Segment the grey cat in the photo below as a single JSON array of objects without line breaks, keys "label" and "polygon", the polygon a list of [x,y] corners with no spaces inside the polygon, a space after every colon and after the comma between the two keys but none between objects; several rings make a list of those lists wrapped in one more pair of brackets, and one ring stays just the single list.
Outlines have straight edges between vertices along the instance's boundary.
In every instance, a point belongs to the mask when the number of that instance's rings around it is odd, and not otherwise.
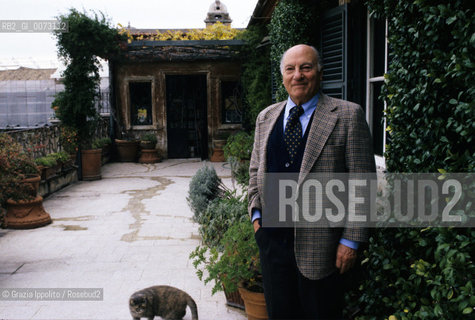
[{"label": "grey cat", "polygon": [[154,316],[159,316],[167,320],[181,320],[186,313],[186,305],[190,307],[193,320],[198,320],[198,315],[196,303],[186,292],[171,286],[153,286],[138,291],[131,295],[129,302],[129,307],[133,320],[139,320],[143,317],[149,320],[153,320]]}]

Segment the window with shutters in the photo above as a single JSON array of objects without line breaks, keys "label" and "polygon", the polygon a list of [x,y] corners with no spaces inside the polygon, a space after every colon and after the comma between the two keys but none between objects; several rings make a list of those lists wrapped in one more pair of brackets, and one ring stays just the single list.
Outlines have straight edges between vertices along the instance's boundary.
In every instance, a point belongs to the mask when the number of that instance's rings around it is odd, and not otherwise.
[{"label": "window with shutters", "polygon": [[384,112],[386,105],[384,101],[380,99],[381,89],[384,82],[384,74],[387,73],[388,57],[388,47],[387,38],[388,30],[387,21],[382,19],[375,19],[368,14],[367,29],[367,74],[366,93],[367,119],[373,138],[373,146],[376,157],[377,164],[384,167],[384,161],[383,156],[387,138],[386,123]]},{"label": "window with shutters", "polygon": [[347,61],[346,57],[347,47],[347,4],[331,9],[325,12],[322,17],[321,32],[321,57],[324,69],[322,83],[322,91],[326,94],[335,98],[346,99],[347,95]]}]

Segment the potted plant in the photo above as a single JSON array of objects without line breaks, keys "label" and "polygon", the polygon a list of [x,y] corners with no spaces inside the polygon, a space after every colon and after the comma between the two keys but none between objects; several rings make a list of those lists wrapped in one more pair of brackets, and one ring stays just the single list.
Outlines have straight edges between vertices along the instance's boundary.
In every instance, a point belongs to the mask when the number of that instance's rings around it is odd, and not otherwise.
[{"label": "potted plant", "polygon": [[[7,211],[5,219],[6,227],[24,229],[38,227],[51,223],[51,218],[42,205],[43,198],[37,195],[40,180],[38,168],[33,159],[23,152],[21,145],[16,142],[8,135],[4,133],[0,135],[0,207],[6,207]],[[29,182],[26,178],[30,175],[36,176],[34,180]]]},{"label": "potted plant", "polygon": [[[223,251],[220,242],[225,231],[232,225],[243,219],[247,219],[247,210],[246,195],[237,196],[235,191],[232,191],[225,187],[213,167],[205,166],[198,170],[190,182],[187,200],[190,207],[194,214],[194,221],[200,224],[199,230],[203,243],[194,250],[190,255],[200,280],[209,260],[205,259],[204,253],[214,247],[218,251]],[[244,309],[244,304],[237,290],[230,291],[226,288],[223,288],[228,305]]]},{"label": "potted plant", "polygon": [[140,146],[142,150],[145,149],[155,149],[157,142],[157,138],[155,134],[151,133],[146,133],[141,136],[140,142]]},{"label": "potted plant", "polygon": [[76,154],[78,150],[78,143],[79,145],[77,131],[73,128],[66,126],[63,124],[60,129],[60,135],[59,140],[62,150],[69,154],[71,159],[75,160],[76,158]]},{"label": "potted plant", "polygon": [[231,165],[231,170],[233,178],[240,184],[247,185],[249,178],[249,167],[250,159],[253,147],[253,136],[243,131],[242,131],[230,136],[227,141],[226,145],[224,147],[224,154],[227,160]]},{"label": "potted plant", "polygon": [[70,156],[67,152],[63,151],[59,151],[61,152],[58,152],[50,154],[50,156],[56,160],[57,164],[57,171],[58,173],[63,171],[72,166],[72,161]]},{"label": "potted plant", "polygon": [[[203,263],[207,272],[207,276],[204,280],[205,284],[214,280],[212,294],[225,288],[230,291],[238,289],[244,302],[246,312],[249,319],[267,319],[267,315],[263,290],[258,248],[254,238],[254,233],[252,225],[249,220],[245,220],[233,225],[225,233],[220,243],[224,248],[221,254],[216,248],[211,248],[203,247],[195,252],[199,258],[196,262],[196,266]],[[198,276],[202,279],[204,275],[204,270],[198,270]]]},{"label": "potted plant", "polygon": [[224,162],[225,158],[223,149],[226,143],[227,137],[228,139],[229,134],[221,131],[218,131],[213,137],[212,141],[212,145],[213,151],[212,156],[210,160],[213,162]]},{"label": "potted plant", "polygon": [[141,154],[139,160],[140,163],[155,163],[160,161],[160,158],[156,149],[155,149],[157,142],[157,138],[155,134],[151,133],[147,133],[147,134],[142,135],[140,143],[141,150]]},{"label": "potted plant", "polygon": [[41,178],[44,182],[45,181],[49,179],[56,174],[56,170],[55,167],[57,164],[57,159],[49,155],[41,157],[35,159],[35,163],[37,164],[39,169],[41,173]]},{"label": "potted plant", "polygon": [[102,160],[101,163],[104,164],[108,162],[110,158],[111,139],[108,137],[104,137],[102,138],[98,138],[94,140],[92,145],[94,149],[101,149],[102,151],[101,156]]},{"label": "potted plant", "polygon": [[218,197],[222,196],[227,189],[218,176],[215,169],[213,167],[205,165],[199,169],[192,178],[189,185],[187,200],[188,204],[194,214],[193,221],[200,223],[201,219],[210,202]]},{"label": "potted plant", "polygon": [[123,132],[122,133],[121,138],[117,138],[114,140],[118,157],[118,161],[123,162],[136,162],[140,145],[140,140],[136,139],[133,135]]},{"label": "potted plant", "polygon": [[58,54],[68,65],[63,73],[64,79],[64,91],[58,92],[52,105],[58,106],[58,116],[64,126],[74,129],[77,133],[81,158],[80,166],[81,170],[79,176],[84,180],[93,180],[100,179],[102,149],[93,149],[92,144],[100,117],[97,105],[100,100],[99,86],[100,82],[99,70],[100,66],[99,58],[109,59],[119,52],[119,44],[121,37],[116,29],[111,27],[103,14],[101,19],[97,14],[92,18],[72,8],[68,15],[60,15],[57,20],[68,25],[68,32],[54,31],[57,40]]}]

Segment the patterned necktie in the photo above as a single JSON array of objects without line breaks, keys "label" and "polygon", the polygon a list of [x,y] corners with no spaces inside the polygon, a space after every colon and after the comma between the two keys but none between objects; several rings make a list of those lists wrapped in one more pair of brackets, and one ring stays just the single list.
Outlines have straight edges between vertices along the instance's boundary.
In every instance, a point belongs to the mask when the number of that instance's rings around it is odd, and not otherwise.
[{"label": "patterned necktie", "polygon": [[293,107],[290,111],[290,114],[285,128],[284,135],[284,141],[285,145],[290,157],[290,161],[292,164],[297,153],[297,150],[301,142],[302,138],[302,127],[299,118],[304,112],[304,111],[301,105]]}]

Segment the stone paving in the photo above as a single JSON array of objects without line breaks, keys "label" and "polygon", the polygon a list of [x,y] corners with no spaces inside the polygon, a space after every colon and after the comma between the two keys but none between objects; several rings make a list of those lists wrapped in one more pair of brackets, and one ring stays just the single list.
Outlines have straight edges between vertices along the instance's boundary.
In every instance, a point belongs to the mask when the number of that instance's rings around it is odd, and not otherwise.
[{"label": "stone paving", "polygon": [[[103,301],[50,301],[34,300],[8,301],[0,299],[0,319],[131,319],[128,307],[128,298],[135,291],[153,285],[172,285],[188,292],[196,300],[200,319],[242,320],[247,318],[242,310],[226,306],[223,292],[211,296],[211,284],[206,285],[198,279],[188,255],[199,243],[198,225],[192,221],[192,213],[187,204],[186,199],[190,179],[204,163],[195,159],[167,160],[158,164],[114,163],[105,165],[102,169],[103,180],[88,182],[79,182],[53,194],[44,201],[44,207],[53,219],[53,223],[45,227],[29,230],[10,230],[0,229],[0,295],[4,288],[103,288]],[[232,186],[229,165],[225,163],[207,163],[214,166],[225,184]],[[188,307],[185,319],[192,319]]]}]

